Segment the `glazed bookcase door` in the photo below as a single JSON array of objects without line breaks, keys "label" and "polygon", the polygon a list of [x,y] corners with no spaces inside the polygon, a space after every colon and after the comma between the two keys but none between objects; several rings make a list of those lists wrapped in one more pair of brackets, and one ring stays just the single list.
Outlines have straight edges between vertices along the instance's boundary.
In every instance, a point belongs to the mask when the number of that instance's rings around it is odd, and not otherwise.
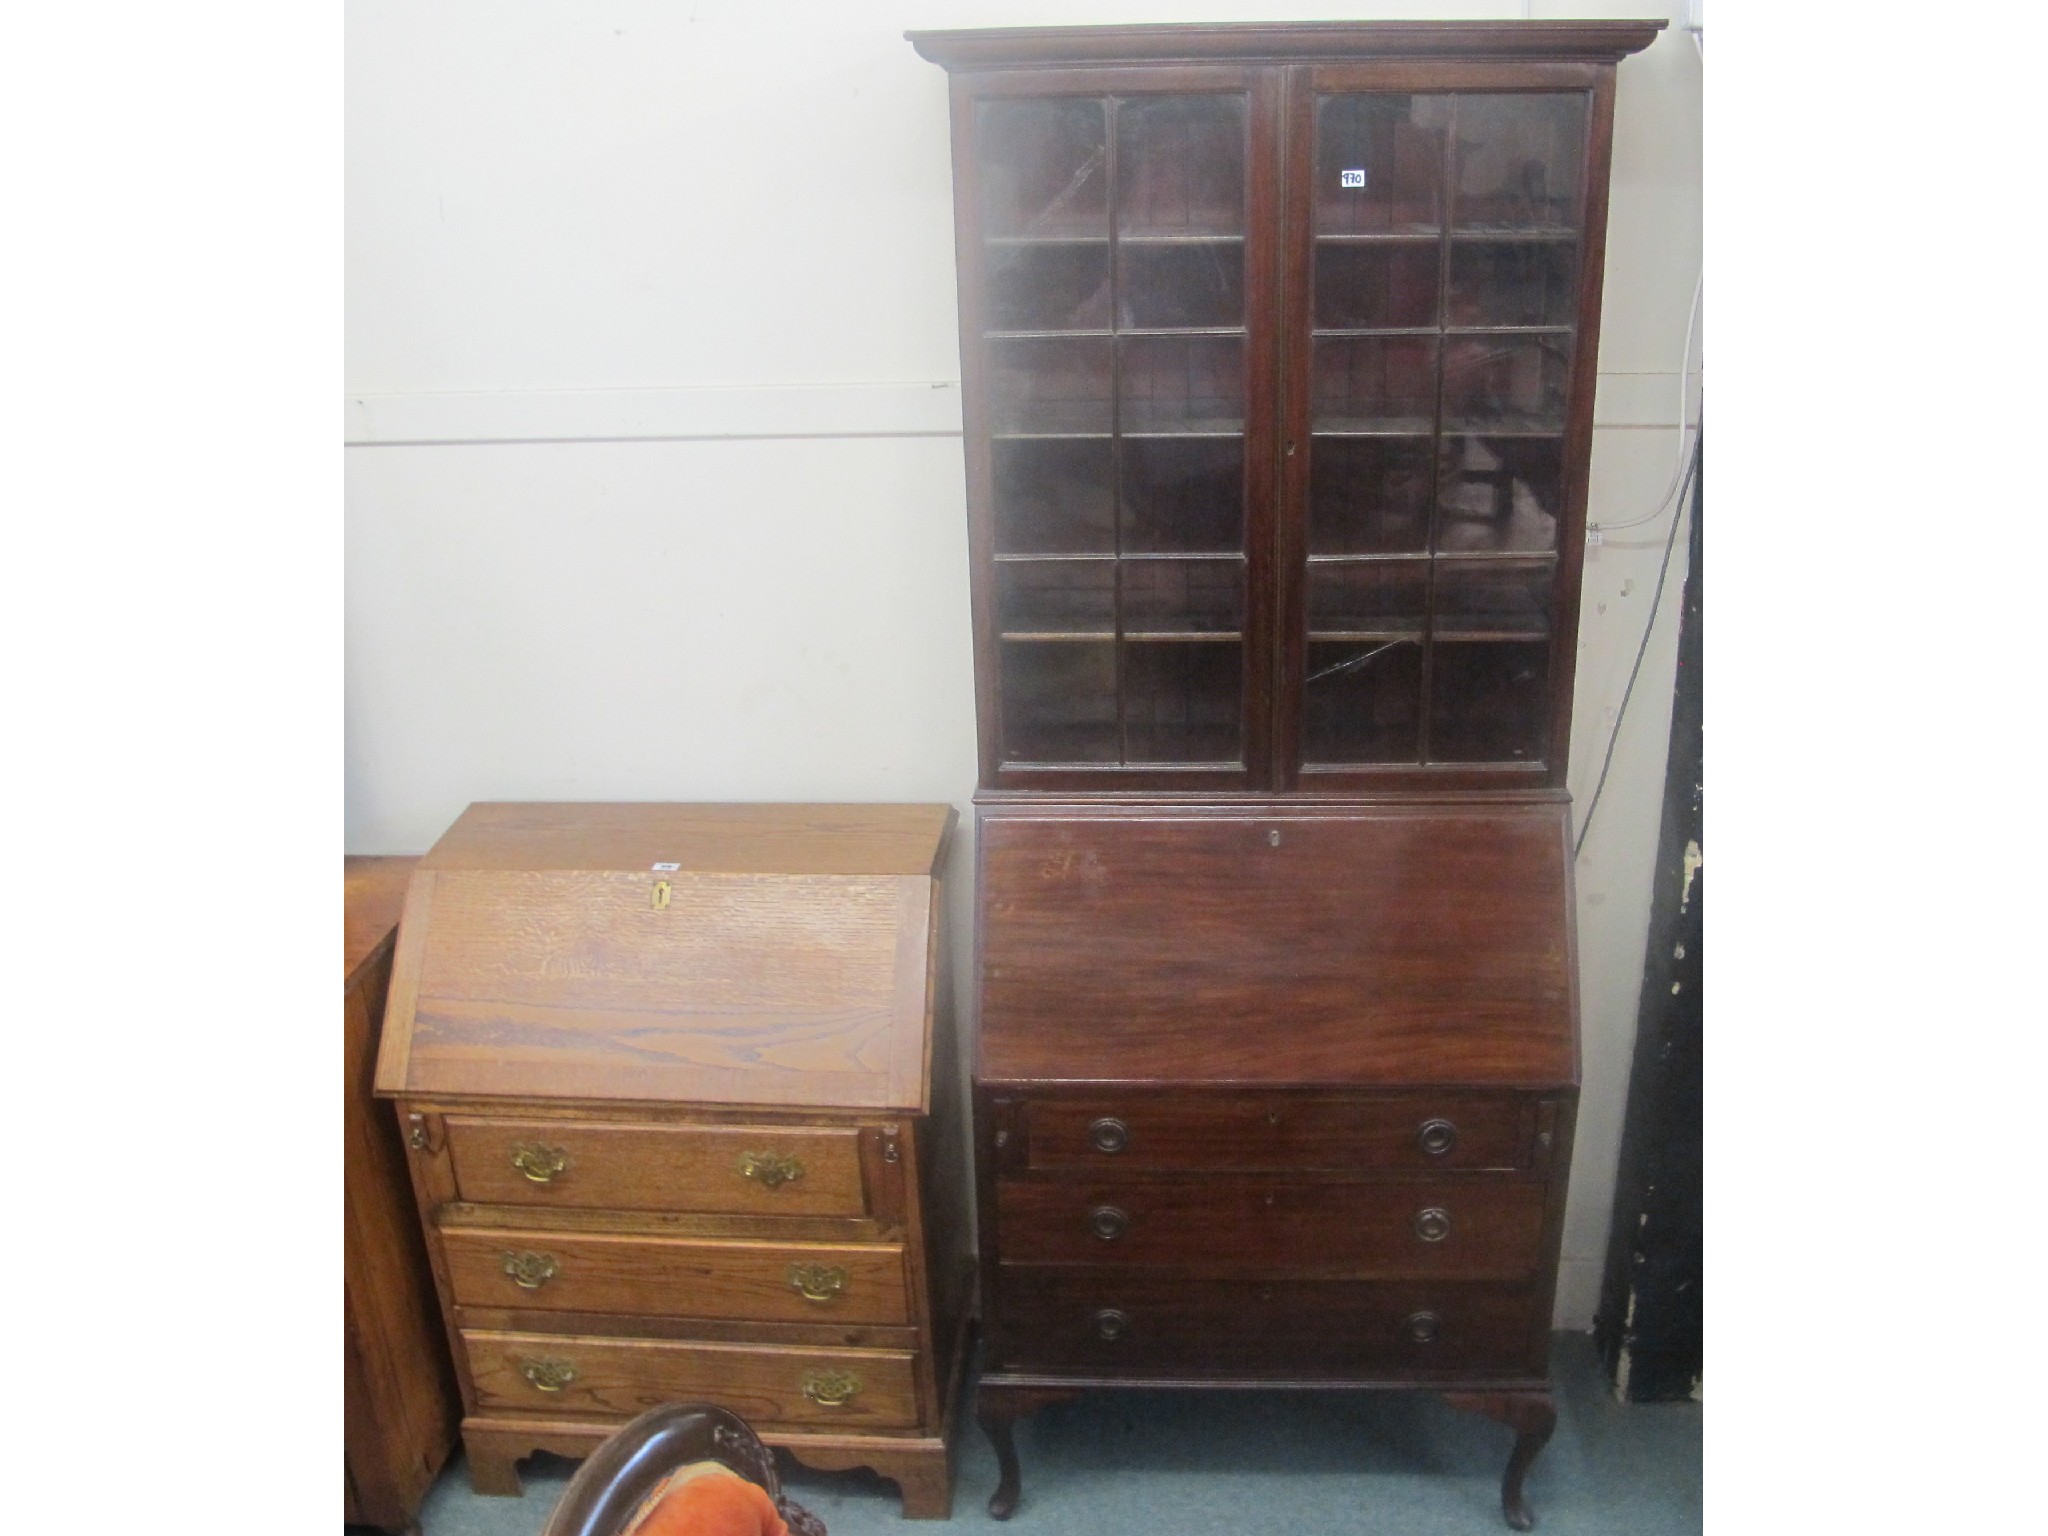
[{"label": "glazed bookcase door", "polygon": [[1306,461],[1290,465],[1282,513],[1288,630],[1282,709],[1283,780],[1308,789],[1409,781],[1530,783],[1556,780],[1565,752],[1593,359],[1589,321],[1597,318],[1597,259],[1589,259],[1590,188],[1606,179],[1594,159],[1592,90],[1346,89],[1321,70],[1295,95],[1288,441]]},{"label": "glazed bookcase door", "polygon": [[1263,784],[1270,772],[1272,347],[1271,300],[1277,239],[1271,200],[1276,93],[1269,78],[1246,70],[1183,70],[1102,76],[1086,93],[1037,94],[1028,79],[990,82],[960,99],[970,146],[960,196],[968,435],[985,781],[1047,787],[1103,782],[1199,786]]}]

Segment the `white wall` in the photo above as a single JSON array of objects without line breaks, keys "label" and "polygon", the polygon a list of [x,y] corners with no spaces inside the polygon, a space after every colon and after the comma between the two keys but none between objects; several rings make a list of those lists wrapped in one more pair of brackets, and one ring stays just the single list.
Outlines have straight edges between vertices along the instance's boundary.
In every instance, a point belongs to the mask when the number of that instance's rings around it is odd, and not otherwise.
[{"label": "white wall", "polygon": [[[352,0],[347,9],[347,849],[357,853],[422,851],[472,799],[945,799],[968,813],[975,766],[945,80],[900,39],[905,28],[1127,21],[1678,14],[1655,5],[1183,4],[1175,6],[687,0]],[[1700,62],[1676,32],[1622,65],[1590,515],[1616,523],[1649,511],[1672,472],[1679,355],[1700,249]],[[1596,1301],[1641,975],[1684,553],[1682,532],[1669,588],[1579,873],[1585,1084],[1557,1314],[1561,1327],[1587,1327]],[[1571,786],[1585,803],[1640,636],[1668,524],[1659,521],[1588,551]]]}]

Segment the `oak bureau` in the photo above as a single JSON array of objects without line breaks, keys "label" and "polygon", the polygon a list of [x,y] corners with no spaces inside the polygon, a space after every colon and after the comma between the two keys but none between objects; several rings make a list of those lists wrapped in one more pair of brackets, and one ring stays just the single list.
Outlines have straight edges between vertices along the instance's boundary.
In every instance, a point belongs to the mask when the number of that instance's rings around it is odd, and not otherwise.
[{"label": "oak bureau", "polygon": [[377,1088],[395,1099],[464,1403],[462,1434],[478,1491],[517,1494],[516,1460],[536,1449],[580,1456],[637,1413],[663,1402],[704,1399],[738,1411],[766,1441],[821,1469],[866,1465],[899,1483],[906,1515],[942,1518],[951,1511],[946,1428],[962,1370],[971,1285],[940,880],[955,816],[950,806],[478,805],[472,806],[417,866],[398,941]]}]

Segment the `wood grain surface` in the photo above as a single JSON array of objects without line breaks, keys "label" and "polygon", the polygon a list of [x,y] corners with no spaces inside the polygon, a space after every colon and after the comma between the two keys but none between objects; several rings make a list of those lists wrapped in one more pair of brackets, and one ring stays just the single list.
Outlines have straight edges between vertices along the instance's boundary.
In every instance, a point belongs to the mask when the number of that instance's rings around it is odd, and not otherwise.
[{"label": "wood grain surface", "polygon": [[415,856],[344,856],[344,981],[349,984],[373,954],[390,943],[402,912],[407,885],[419,857]]},{"label": "wood grain surface", "polygon": [[[778,1216],[861,1216],[868,1211],[860,1164],[859,1131],[854,1127],[713,1126],[679,1127],[449,1116],[446,1124],[457,1189],[467,1202],[614,1210],[754,1214]],[[801,1164],[801,1174],[772,1186],[741,1171],[748,1153],[765,1153]],[[529,1147],[559,1153],[566,1166],[542,1183],[530,1178],[513,1160]]]},{"label": "wood grain surface", "polygon": [[[1283,1178],[1219,1175],[1199,1180],[1134,1177],[1003,1181],[997,1191],[1002,1261],[1110,1265],[1170,1265],[1216,1273],[1346,1274],[1354,1278],[1417,1276],[1520,1279],[1534,1274],[1542,1249],[1545,1190],[1540,1183],[1498,1178],[1335,1183]],[[1449,1234],[1438,1241],[1424,1241],[1415,1228],[1421,1212],[1433,1209],[1448,1213]],[[1105,1207],[1122,1214],[1126,1228],[1112,1239],[1097,1234],[1096,1213]]]},{"label": "wood grain surface", "polygon": [[[1125,1168],[1204,1169],[1215,1171],[1389,1169],[1419,1171],[1516,1169],[1528,1165],[1536,1101],[1528,1097],[1437,1092],[1400,1096],[1326,1096],[1295,1094],[1125,1095],[1031,1100],[1025,1107],[1026,1160],[1031,1169],[1084,1169],[1110,1173]],[[1436,1154],[1426,1149],[1421,1132],[1435,1121],[1449,1128],[1449,1145]],[[1098,1145],[1097,1126],[1108,1144]]]},{"label": "wood grain surface", "polygon": [[981,1024],[977,1079],[989,1085],[1091,1082],[1340,1086],[1456,1085],[1549,1086],[1576,1082],[1565,806],[1547,803],[1516,807],[1386,807],[1332,815],[1275,805],[1267,815],[1125,808],[1113,816],[983,807],[980,852]]},{"label": "wood grain surface", "polygon": [[[908,1324],[910,1320],[902,1244],[824,1245],[694,1240],[664,1240],[597,1234],[478,1228],[443,1228],[442,1237],[456,1300],[462,1305],[721,1319],[830,1323]],[[811,1300],[791,1280],[792,1269],[808,1273],[813,1266],[828,1277],[825,1300]],[[508,1261],[525,1260],[524,1286],[508,1270]]]},{"label": "wood grain surface", "polygon": [[424,858],[429,869],[645,870],[657,862],[676,863],[687,873],[909,876],[933,877],[939,872],[956,813],[945,804],[759,804],[489,802],[472,804]]},{"label": "wood grain surface", "polygon": [[[1525,1284],[1459,1281],[1389,1282],[1284,1279],[1256,1282],[1185,1276],[1140,1268],[1080,1270],[1064,1266],[1003,1266],[993,1275],[1003,1326],[991,1339],[991,1359],[1002,1369],[1260,1370],[1294,1375],[1495,1371],[1510,1375],[1523,1370],[1530,1292]],[[1414,1338],[1412,1318],[1426,1312],[1436,1320],[1435,1334],[1425,1342]],[[1105,1339],[1100,1316],[1107,1309],[1120,1314],[1118,1336]]]},{"label": "wood grain surface", "polygon": [[[911,1354],[905,1352],[693,1343],[464,1330],[464,1336],[481,1406],[573,1415],[594,1414],[627,1418],[669,1401],[712,1400],[739,1413],[753,1425],[867,1429],[911,1426],[918,1420]],[[846,1372],[858,1380],[858,1392],[840,1407],[825,1406],[804,1395],[804,1378],[812,1372]],[[540,1391],[522,1372],[535,1361],[569,1367],[575,1377],[554,1391]]]}]

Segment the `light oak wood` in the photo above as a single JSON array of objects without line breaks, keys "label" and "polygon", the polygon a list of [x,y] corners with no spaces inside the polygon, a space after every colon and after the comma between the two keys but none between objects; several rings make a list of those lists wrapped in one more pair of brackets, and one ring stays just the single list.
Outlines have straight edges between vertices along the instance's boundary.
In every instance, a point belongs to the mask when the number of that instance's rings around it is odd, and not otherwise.
[{"label": "light oak wood", "polygon": [[442,1235],[457,1301],[464,1306],[631,1313],[822,1324],[907,1324],[911,1321],[902,1244],[842,1245],[685,1240],[667,1241],[633,1237],[508,1229],[444,1228]]},{"label": "light oak wood", "polygon": [[906,1515],[939,1516],[951,1508],[946,1433],[960,1376],[970,1283],[959,1182],[931,1172],[935,1144],[953,1159],[959,1120],[938,881],[954,813],[948,807],[577,807],[474,807],[424,861],[412,884],[394,965],[393,1006],[406,1020],[387,1040],[379,1080],[408,1128],[413,1180],[467,1409],[462,1432],[477,1489],[516,1495],[518,1458],[537,1450],[583,1455],[621,1421],[662,1400],[719,1402],[821,1466],[868,1465],[900,1482]]},{"label": "light oak wood", "polygon": [[344,1344],[345,1507],[347,1520],[396,1532],[411,1528],[426,1491],[453,1448],[459,1406],[391,1107],[372,1098],[371,1077],[391,968],[393,936],[413,858],[351,858],[344,859]]},{"label": "light oak wood", "polygon": [[[767,1126],[671,1128],[449,1116],[447,1125],[458,1190],[468,1202],[623,1210],[788,1216],[863,1216],[869,1209],[860,1163],[858,1127],[792,1128]],[[742,1172],[750,1156],[783,1160],[801,1173],[773,1186]],[[539,1183],[513,1161],[537,1153],[562,1159],[563,1169]]]},{"label": "light oak wood", "polygon": [[[737,1412],[761,1431],[786,1426],[859,1430],[913,1426],[919,1418],[910,1352],[738,1345],[534,1334],[466,1332],[464,1336],[482,1407],[553,1413],[586,1412],[626,1419],[665,1402],[714,1401]],[[574,1375],[551,1391],[535,1385],[528,1373],[544,1375],[546,1366]]]}]

